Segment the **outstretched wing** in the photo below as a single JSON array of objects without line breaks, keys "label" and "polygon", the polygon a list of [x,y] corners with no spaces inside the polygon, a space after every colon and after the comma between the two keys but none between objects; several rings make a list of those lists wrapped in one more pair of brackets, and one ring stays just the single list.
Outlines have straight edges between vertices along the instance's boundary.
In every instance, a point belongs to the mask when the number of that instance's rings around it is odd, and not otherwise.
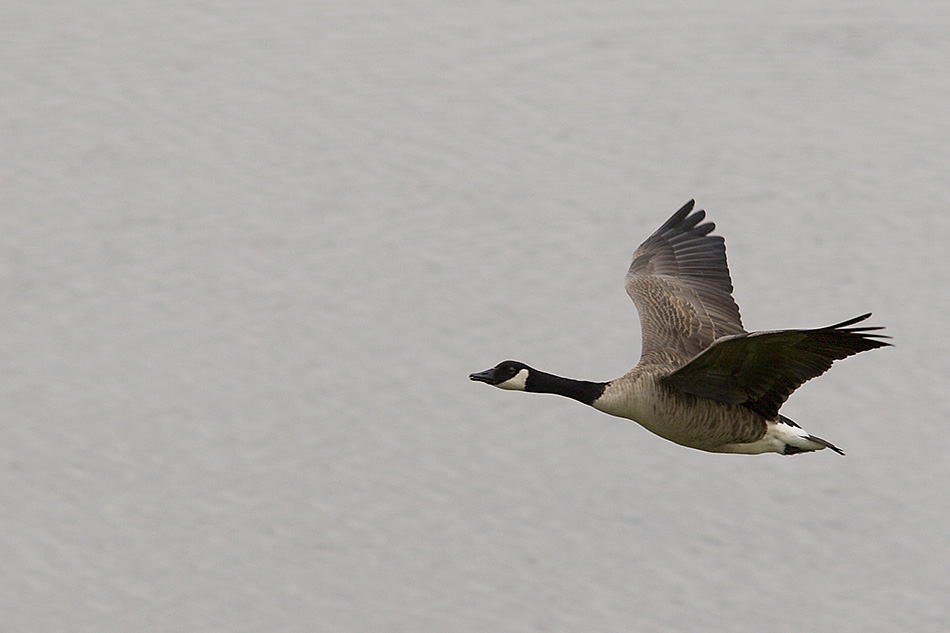
[{"label": "outstretched wing", "polygon": [[733,288],[726,261],[724,238],[708,234],[716,228],[712,222],[701,223],[705,216],[703,209],[692,213],[695,201],[691,200],[636,249],[625,282],[626,290],[638,309],[642,333],[642,351],[640,363],[670,363],[682,365],[722,336],[744,334],[738,307],[731,295]]},{"label": "outstretched wing", "polygon": [[815,329],[756,332],[720,339],[685,365],[669,374],[663,381],[684,392],[729,404],[742,404],[767,419],[775,419],[781,406],[792,392],[805,382],[822,374],[830,368],[833,362],[863,351],[890,345],[881,339],[883,335],[870,333],[882,327],[847,327],[869,318],[870,313],[831,326]]}]

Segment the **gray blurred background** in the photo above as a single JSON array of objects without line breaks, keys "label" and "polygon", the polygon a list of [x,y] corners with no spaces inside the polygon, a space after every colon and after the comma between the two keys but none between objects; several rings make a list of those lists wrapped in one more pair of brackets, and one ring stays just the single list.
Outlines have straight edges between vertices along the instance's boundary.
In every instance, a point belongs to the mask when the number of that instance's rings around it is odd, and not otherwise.
[{"label": "gray blurred background", "polygon": [[[950,226],[950,9],[945,2],[708,3],[390,2],[10,2],[0,15],[0,632],[46,631],[916,631],[950,631],[950,445],[948,430]],[[604,381],[624,373],[639,357],[639,324],[622,282],[633,249],[680,205],[694,196],[723,234],[746,328],[819,327],[871,310],[897,346],[846,360],[795,394],[782,412],[847,450],[794,457],[714,455],[691,451],[565,399],[498,392],[466,377],[510,356],[559,374]]]}]

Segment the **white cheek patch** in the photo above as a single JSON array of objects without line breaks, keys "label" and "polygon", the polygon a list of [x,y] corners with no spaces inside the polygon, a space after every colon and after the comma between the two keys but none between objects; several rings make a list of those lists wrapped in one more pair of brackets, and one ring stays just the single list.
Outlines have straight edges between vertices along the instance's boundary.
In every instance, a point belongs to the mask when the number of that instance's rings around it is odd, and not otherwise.
[{"label": "white cheek patch", "polygon": [[529,371],[526,369],[521,369],[516,375],[509,379],[496,385],[498,388],[510,390],[519,390],[524,391]]}]

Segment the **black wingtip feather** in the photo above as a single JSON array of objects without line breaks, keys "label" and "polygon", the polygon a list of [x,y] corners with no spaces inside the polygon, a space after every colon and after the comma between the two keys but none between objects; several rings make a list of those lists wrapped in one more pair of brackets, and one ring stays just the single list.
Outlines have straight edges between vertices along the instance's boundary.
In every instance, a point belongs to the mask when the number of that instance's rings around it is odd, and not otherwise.
[{"label": "black wingtip feather", "polygon": [[690,200],[685,204],[664,223],[655,233],[661,233],[668,230],[673,227],[679,225],[688,216],[695,206],[695,200]]},{"label": "black wingtip feather", "polygon": [[890,339],[891,337],[886,335],[874,333],[884,329],[884,326],[871,326],[847,327],[857,323],[862,322],[871,316],[870,312],[822,329],[823,331],[830,332],[848,333],[857,337],[868,346],[866,349],[871,349],[893,345],[881,339]]},{"label": "black wingtip feather", "polygon": [[684,219],[678,228],[682,232],[688,232],[693,230],[705,217],[705,211],[700,209],[696,211]]},{"label": "black wingtip feather", "polygon": [[667,220],[658,230],[654,232],[654,236],[664,234],[673,231],[675,236],[688,235],[699,237],[706,235],[715,229],[715,224],[711,222],[703,223],[706,217],[706,212],[702,209],[694,210],[695,200],[690,200]]},{"label": "black wingtip feather", "polygon": [[839,323],[829,326],[824,329],[838,329],[846,327],[865,320],[869,318],[873,314],[869,312],[864,314]]}]

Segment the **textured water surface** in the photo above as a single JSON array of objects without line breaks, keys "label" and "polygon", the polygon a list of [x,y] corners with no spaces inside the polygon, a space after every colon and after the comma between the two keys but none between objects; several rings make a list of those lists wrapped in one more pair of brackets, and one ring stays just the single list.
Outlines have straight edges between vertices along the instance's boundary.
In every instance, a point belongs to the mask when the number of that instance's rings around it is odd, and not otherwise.
[{"label": "textured water surface", "polygon": [[[639,8],[628,2],[451,4],[414,2],[278,2],[254,7],[230,3],[8,2],[0,26],[0,624],[1,631],[743,631],[950,631],[950,446],[948,441],[950,165],[950,11],[941,3],[859,2],[768,7],[756,2],[674,3]],[[737,298],[747,329],[824,326],[871,310],[897,346],[848,359],[794,395],[782,412],[846,450],[791,457],[710,455],[672,445],[632,424],[554,397],[506,393],[468,382],[467,375],[510,357],[559,374],[602,381],[623,374],[639,356],[639,326],[622,281],[634,247],[692,196],[725,235]]]}]

